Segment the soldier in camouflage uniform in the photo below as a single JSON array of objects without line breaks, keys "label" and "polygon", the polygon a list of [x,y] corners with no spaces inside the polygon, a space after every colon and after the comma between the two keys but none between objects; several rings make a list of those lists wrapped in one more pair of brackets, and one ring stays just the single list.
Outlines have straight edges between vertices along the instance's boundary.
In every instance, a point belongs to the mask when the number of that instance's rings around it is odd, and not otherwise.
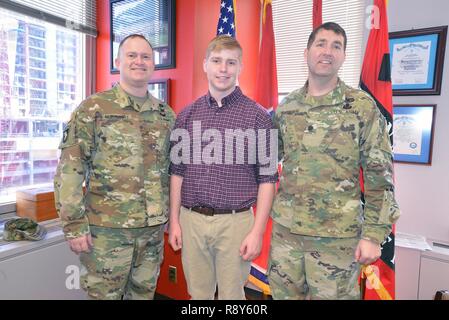
[{"label": "soldier in camouflage uniform", "polygon": [[142,35],[130,35],[120,43],[118,56],[115,62],[120,72],[120,82],[110,90],[95,94],[86,99],[74,112],[65,130],[60,148],[61,156],[55,179],[56,206],[62,221],[64,234],[72,250],[80,256],[82,266],[81,275],[81,285],[92,299],[153,299],[163,254],[164,225],[168,218],[168,197],[169,135],[175,116],[171,108],[148,93],[147,84],[154,71],[153,49]]},{"label": "soldier in camouflage uniform", "polygon": [[[325,23],[310,34],[305,56],[309,70],[308,80],[304,87],[289,94],[278,108],[275,117],[275,124],[279,129],[279,153],[283,161],[283,170],[277,197],[273,206],[273,231],[270,254],[270,266],[269,279],[273,297],[279,299],[360,299],[360,291],[357,281],[360,271],[361,264],[370,264],[380,257],[380,245],[391,231],[392,224],[399,218],[399,210],[394,198],[392,151],[386,122],[372,98],[363,91],[351,88],[338,78],[338,71],[345,58],[346,38],[345,31],[336,23]],[[363,167],[366,205],[362,211],[359,177],[359,168]]]}]

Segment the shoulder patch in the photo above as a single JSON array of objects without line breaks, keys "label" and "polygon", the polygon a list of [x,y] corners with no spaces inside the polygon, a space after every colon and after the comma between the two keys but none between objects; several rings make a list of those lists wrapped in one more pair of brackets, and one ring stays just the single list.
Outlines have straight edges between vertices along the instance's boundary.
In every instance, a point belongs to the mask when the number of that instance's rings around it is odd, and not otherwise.
[{"label": "shoulder patch", "polygon": [[65,143],[66,143],[68,138],[69,127],[70,126],[66,125],[64,130],[63,133],[63,137],[62,142]]},{"label": "shoulder patch", "polygon": [[73,121],[71,120],[66,124],[64,126],[62,140],[59,146],[60,150],[61,149],[74,145],[76,142],[75,136],[74,129]]}]

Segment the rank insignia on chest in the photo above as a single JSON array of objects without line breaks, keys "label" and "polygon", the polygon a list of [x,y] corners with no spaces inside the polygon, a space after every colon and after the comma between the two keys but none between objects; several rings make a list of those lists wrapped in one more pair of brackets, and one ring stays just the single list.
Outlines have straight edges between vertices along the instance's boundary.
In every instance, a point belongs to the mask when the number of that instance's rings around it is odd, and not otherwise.
[{"label": "rank insignia on chest", "polygon": [[162,117],[165,117],[166,115],[166,111],[165,113],[164,106],[161,104],[159,104],[159,112]]},{"label": "rank insignia on chest", "polygon": [[351,109],[352,107],[352,102],[354,102],[354,98],[350,97],[348,98],[346,98],[344,102],[343,109]]}]

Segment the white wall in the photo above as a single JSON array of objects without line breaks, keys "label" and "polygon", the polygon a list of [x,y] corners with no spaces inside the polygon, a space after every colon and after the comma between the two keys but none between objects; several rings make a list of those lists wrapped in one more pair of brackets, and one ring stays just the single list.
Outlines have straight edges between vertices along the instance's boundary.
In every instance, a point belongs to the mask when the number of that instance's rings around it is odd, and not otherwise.
[{"label": "white wall", "polygon": [[[431,238],[449,242],[449,207],[447,203],[449,199],[449,53],[449,39],[447,39],[446,46],[441,95],[437,96],[393,96],[393,104],[437,104],[436,114],[432,162],[431,166],[395,163],[396,190],[396,196],[401,209],[402,215],[397,224],[397,231],[418,234]],[[445,25],[449,25],[449,0],[390,0],[388,7],[389,32],[430,27]]]}]

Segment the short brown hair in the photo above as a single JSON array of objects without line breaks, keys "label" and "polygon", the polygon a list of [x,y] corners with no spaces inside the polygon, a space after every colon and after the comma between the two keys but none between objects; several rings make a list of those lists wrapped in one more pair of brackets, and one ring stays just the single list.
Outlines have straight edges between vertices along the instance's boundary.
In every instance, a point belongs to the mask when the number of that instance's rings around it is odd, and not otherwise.
[{"label": "short brown hair", "polygon": [[153,49],[153,48],[151,44],[148,39],[144,38],[146,37],[140,34],[131,34],[122,39],[119,45],[117,53],[117,58],[118,58],[120,54],[120,50],[121,48],[128,39],[139,38],[145,40],[148,44],[150,47],[152,51]]},{"label": "short brown hair", "polygon": [[243,51],[241,46],[238,41],[234,38],[230,36],[226,35],[219,35],[210,41],[206,52],[206,59],[210,56],[211,52],[216,51],[220,51],[224,49],[232,50],[237,49],[239,52],[239,58],[241,59]]},{"label": "short brown hair", "polygon": [[323,24],[314,29],[310,35],[307,44],[307,49],[311,49],[310,48],[316,37],[316,35],[319,31],[323,29],[329,31],[330,30],[334,32],[335,34],[343,36],[344,40],[343,47],[344,45],[344,51],[346,50],[347,38],[345,30],[338,24],[334,22],[327,22]]}]

